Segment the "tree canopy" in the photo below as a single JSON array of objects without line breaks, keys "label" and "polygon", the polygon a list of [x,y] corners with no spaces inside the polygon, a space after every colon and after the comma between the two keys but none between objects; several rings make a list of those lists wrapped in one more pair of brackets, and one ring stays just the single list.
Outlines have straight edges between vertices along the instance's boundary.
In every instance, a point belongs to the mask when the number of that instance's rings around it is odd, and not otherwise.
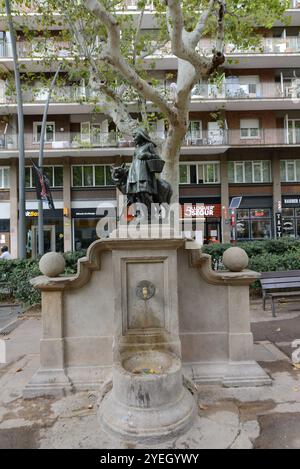
[{"label": "tree canopy", "polygon": [[[262,37],[276,22],[286,23],[288,19],[285,13],[290,4],[289,0],[137,0],[135,10],[128,11],[126,1],[110,0],[54,0],[34,1],[14,0],[15,26],[21,36],[30,42],[42,37],[46,40],[39,45],[43,48],[40,59],[50,71],[56,62],[63,62],[63,69],[69,79],[84,78],[95,91],[95,110],[108,115],[115,123],[117,128],[124,133],[131,133],[137,118],[145,127],[158,116],[164,118],[166,123],[166,137],[163,142],[163,156],[166,161],[166,177],[174,184],[178,179],[178,164],[181,144],[188,127],[191,91],[200,79],[218,82],[224,66],[231,62],[226,56],[225,44],[229,44],[237,50],[259,50]],[[161,59],[167,55],[177,58],[177,67],[168,72],[169,83],[175,83],[174,91],[160,89],[156,71],[162,68]],[[33,5],[37,13],[36,17],[26,15]],[[53,39],[63,47],[48,47]],[[139,104],[132,113],[132,102]],[[28,77],[32,76],[32,72],[24,69]]]}]

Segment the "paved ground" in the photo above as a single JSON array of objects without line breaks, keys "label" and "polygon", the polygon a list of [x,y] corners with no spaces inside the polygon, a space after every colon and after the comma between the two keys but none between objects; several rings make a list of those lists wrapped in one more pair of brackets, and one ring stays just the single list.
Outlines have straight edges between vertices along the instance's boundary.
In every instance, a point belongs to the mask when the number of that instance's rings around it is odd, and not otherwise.
[{"label": "paved ground", "polygon": [[[300,370],[293,368],[290,358],[291,342],[295,339],[300,339],[300,303],[281,304],[278,310],[278,317],[273,321],[270,310],[263,312],[261,308],[261,301],[254,301],[252,305],[252,329],[257,343],[255,349],[256,358],[273,379],[273,385],[268,387],[228,389],[217,386],[199,386],[199,414],[193,428],[185,435],[159,447],[178,448],[300,448]],[[39,343],[41,324],[38,315],[26,315],[18,327],[7,336],[2,337],[7,345],[7,365],[0,365],[0,449],[5,448],[126,448],[135,446],[110,439],[101,429],[97,419],[96,395],[86,393],[81,393],[60,399],[43,399],[23,400],[21,396],[22,389],[39,365]]]},{"label": "paved ground", "polygon": [[0,305],[0,331],[11,323],[17,318],[20,311],[20,307],[17,305],[4,304]]}]

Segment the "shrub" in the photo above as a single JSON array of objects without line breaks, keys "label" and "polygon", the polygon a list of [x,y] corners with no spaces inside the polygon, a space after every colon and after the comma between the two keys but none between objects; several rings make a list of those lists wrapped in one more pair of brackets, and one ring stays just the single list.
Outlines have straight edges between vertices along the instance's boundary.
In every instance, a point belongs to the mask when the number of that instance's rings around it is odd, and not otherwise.
[{"label": "shrub", "polygon": [[[250,261],[249,266],[254,270],[261,272],[265,271],[284,270],[294,270],[300,269],[300,241],[289,239],[281,239],[277,240],[258,241],[248,242],[241,242],[236,244],[247,252]],[[218,266],[220,269],[223,252],[232,245],[224,244],[217,245],[208,245],[203,247],[203,252],[210,254],[212,257],[213,266]]]},{"label": "shrub", "polygon": [[0,262],[0,277],[1,281],[5,282],[12,292],[12,298],[16,301],[26,306],[40,303],[40,292],[32,287],[29,280],[41,274],[40,273],[37,260],[13,260],[11,261]]},{"label": "shrub", "polygon": [[[0,261],[0,282],[5,282],[8,288],[10,288],[12,292],[12,299],[15,301],[20,303],[25,306],[39,304],[41,300],[40,291],[35,289],[30,283],[31,279],[40,275],[41,275],[38,264],[39,260],[28,259],[22,260]],[[79,258],[85,256],[85,251],[81,251],[77,252],[73,252],[65,253],[64,255],[66,262],[66,268],[64,274],[70,275],[76,273],[77,269],[77,263]]]},{"label": "shrub", "polygon": [[[280,239],[278,240],[259,241],[247,242],[242,242],[238,243],[238,246],[244,249],[247,253],[249,257],[249,269],[260,272],[294,270],[300,270],[300,241],[289,239]],[[203,247],[203,251],[211,255],[212,257],[212,265],[214,269],[223,269],[222,258],[223,252],[231,245],[225,244],[221,244],[219,245],[209,245]],[[251,286],[252,292],[259,293],[261,292],[260,282],[256,281]]]},{"label": "shrub", "polygon": [[64,257],[66,262],[66,265],[65,274],[73,274],[77,272],[77,266],[78,260],[86,255],[86,250],[82,250],[80,251],[70,252],[64,253]]}]

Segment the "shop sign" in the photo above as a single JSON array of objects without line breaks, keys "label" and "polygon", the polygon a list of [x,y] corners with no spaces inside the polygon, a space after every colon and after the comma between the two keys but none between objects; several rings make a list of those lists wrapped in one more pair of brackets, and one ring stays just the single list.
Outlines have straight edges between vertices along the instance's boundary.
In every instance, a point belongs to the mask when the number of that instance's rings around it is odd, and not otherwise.
[{"label": "shop sign", "polygon": [[299,207],[300,205],[300,196],[292,196],[290,197],[283,197],[283,205],[286,207]]},{"label": "shop sign", "polygon": [[[61,209],[56,209],[52,210],[48,209],[44,209],[43,211],[45,219],[46,218],[59,218],[62,216],[63,212],[63,210]],[[27,210],[26,209],[25,214],[26,218],[38,218],[39,214],[38,210],[29,210],[31,209]]]},{"label": "shop sign", "polygon": [[259,218],[264,217],[266,216],[265,211],[261,210],[255,210],[254,215],[255,218]]},{"label": "shop sign", "polygon": [[277,238],[281,238],[282,236],[282,227],[283,229],[282,222],[282,216],[279,212],[275,214],[276,230],[276,236]]},{"label": "shop sign", "polygon": [[221,204],[198,204],[194,205],[190,204],[184,204],[182,208],[184,218],[192,218],[190,217],[198,218],[202,218],[211,217],[220,218],[221,216]]},{"label": "shop sign", "polygon": [[33,210],[29,210],[25,212],[25,216],[28,217],[32,218],[34,217],[38,217],[38,211]]},{"label": "shop sign", "polygon": [[80,209],[72,209],[72,217],[75,218],[93,218],[97,216],[97,208],[82,208]]}]

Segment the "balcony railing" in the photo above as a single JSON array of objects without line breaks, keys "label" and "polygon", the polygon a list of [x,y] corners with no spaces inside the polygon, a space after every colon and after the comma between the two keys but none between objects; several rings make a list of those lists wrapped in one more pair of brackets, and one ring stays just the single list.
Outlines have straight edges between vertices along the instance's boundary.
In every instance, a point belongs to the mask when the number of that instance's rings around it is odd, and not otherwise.
[{"label": "balcony railing", "polygon": [[[17,45],[18,54],[20,58],[50,58],[54,56],[59,58],[66,57],[71,57],[79,53],[74,46],[67,42],[45,39],[40,39],[29,42],[18,42]],[[285,54],[300,53],[300,36],[294,36],[283,38],[262,38],[260,45],[255,48],[245,49],[238,49],[234,44],[225,44],[225,55],[271,54]],[[3,40],[0,44],[0,57],[7,58],[12,58],[12,52],[11,43]],[[215,47],[213,40],[209,39],[202,39],[199,44],[198,50],[207,53],[211,53]],[[167,55],[171,56],[171,46],[169,42],[161,48],[155,51],[153,55],[158,58],[162,58]]]},{"label": "balcony railing", "polygon": [[252,83],[243,84],[235,83],[224,83],[219,86],[207,84],[199,84],[194,87],[192,91],[192,99],[212,99],[216,100],[221,99],[231,100],[250,99],[277,99],[283,98],[296,99],[300,99],[300,80],[296,80],[293,82],[282,86],[281,83],[272,82]]},{"label": "balcony railing", "polygon": [[[300,80],[296,80],[290,83],[282,85],[275,82],[265,82],[257,84],[250,83],[246,84],[225,83],[220,86],[205,84],[199,84],[194,87],[192,91],[192,101],[213,100],[225,100],[274,99],[300,99]],[[93,103],[97,101],[98,93],[89,87],[73,85],[57,87],[53,88],[50,103]],[[41,86],[39,88],[35,87],[23,89],[23,102],[27,104],[30,103],[41,103],[45,102],[48,96],[48,88]],[[0,105],[16,104],[16,96],[10,93],[3,88],[0,88]],[[172,99],[172,92],[169,84],[156,87],[159,92],[168,99]],[[129,102],[134,102],[138,99],[138,95],[133,91],[123,96],[123,99]]]},{"label": "balcony railing", "polygon": [[[60,58],[73,56],[77,52],[69,42],[58,41],[46,39],[40,39],[38,40],[33,40],[30,42],[21,41],[17,43],[17,51],[19,58],[30,58],[32,59],[52,57],[54,56]],[[12,47],[10,42],[6,41],[0,41],[0,57],[7,58],[12,58]]]},{"label": "balcony railing", "polygon": [[[224,51],[226,55],[254,54],[283,54],[300,53],[300,36],[292,36],[284,38],[262,38],[260,44],[256,48],[242,49],[238,49],[235,45],[231,44],[226,44],[225,47],[225,51]],[[203,50],[205,52],[211,52],[215,47],[215,43],[210,39],[202,39],[199,44],[199,50]]]},{"label": "balcony railing", "polygon": [[[188,147],[235,146],[250,146],[296,145],[300,146],[300,128],[293,131],[281,128],[275,129],[260,129],[255,132],[256,137],[242,137],[240,129],[232,130],[207,130],[188,132],[182,146]],[[91,149],[133,147],[134,145],[132,138],[123,137],[118,132],[102,132],[84,135],[78,132],[56,132],[55,137],[48,134],[45,145],[46,150],[70,150],[82,149],[87,150]],[[0,151],[7,150],[17,150],[18,146],[18,142],[17,135],[0,135]],[[25,146],[27,150],[38,150],[39,146],[39,141],[37,137],[32,134],[25,134]],[[160,138],[164,137],[164,133],[160,132],[158,134]]]},{"label": "balcony railing", "polygon": [[[132,10],[139,10],[140,8],[138,7],[139,1],[140,0],[125,0],[121,3],[123,3],[122,7],[125,9]],[[147,4],[145,8],[147,10],[153,11],[155,8],[154,9],[154,5],[151,1],[151,3]]]},{"label": "balcony railing", "polygon": [[[97,97],[97,93],[90,88],[82,86],[63,86],[59,87],[56,87],[52,90],[50,103],[81,103],[90,101],[94,101]],[[48,96],[49,88],[40,86],[42,87],[36,88],[31,88],[23,89],[23,103],[41,103],[45,102]],[[0,89],[0,104],[16,104],[16,96],[5,91],[5,89]]]},{"label": "balcony railing", "polygon": [[290,8],[293,9],[300,9],[300,0],[291,0],[290,4]]}]

